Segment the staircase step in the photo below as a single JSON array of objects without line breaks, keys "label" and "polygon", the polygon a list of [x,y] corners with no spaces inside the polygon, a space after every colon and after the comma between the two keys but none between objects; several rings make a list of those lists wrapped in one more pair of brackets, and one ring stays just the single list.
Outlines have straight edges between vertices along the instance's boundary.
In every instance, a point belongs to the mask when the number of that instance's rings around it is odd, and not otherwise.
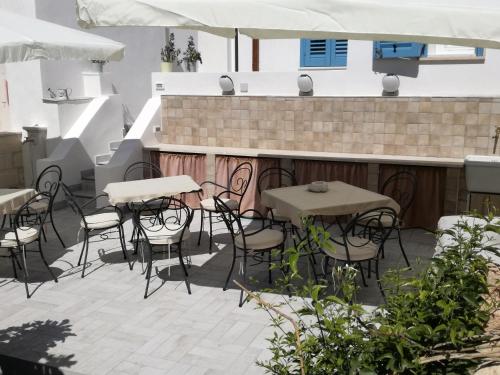
[{"label": "staircase step", "polygon": [[94,192],[95,192],[95,179],[90,180],[82,179],[81,183],[81,187],[79,190]]},{"label": "staircase step", "polygon": [[96,165],[107,165],[110,160],[112,156],[111,152],[107,154],[96,155],[95,157],[95,161]]},{"label": "staircase step", "polygon": [[95,182],[95,176],[93,175],[89,176],[83,177],[80,179],[83,181]]},{"label": "staircase step", "polygon": [[72,192],[73,196],[77,198],[89,199],[93,199],[95,197],[95,193],[91,191],[87,190],[80,190]]},{"label": "staircase step", "polygon": [[94,181],[95,181],[95,173],[94,169],[89,169],[85,170],[82,170],[81,173],[81,180]]},{"label": "staircase step", "polygon": [[121,140],[117,140],[119,141],[114,141],[110,142],[109,147],[110,151],[117,151],[120,146],[122,142]]}]

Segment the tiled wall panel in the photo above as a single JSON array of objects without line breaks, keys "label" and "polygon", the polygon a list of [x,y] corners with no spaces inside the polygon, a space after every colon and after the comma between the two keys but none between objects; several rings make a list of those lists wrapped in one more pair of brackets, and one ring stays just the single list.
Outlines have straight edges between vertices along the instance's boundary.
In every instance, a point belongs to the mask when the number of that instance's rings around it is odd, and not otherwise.
[{"label": "tiled wall panel", "polygon": [[289,150],[443,157],[459,158],[469,154],[492,154],[495,127],[500,125],[500,98],[431,98],[369,97],[365,98],[309,97],[252,97],[164,96],[162,102],[162,129],[165,143],[189,145]]}]

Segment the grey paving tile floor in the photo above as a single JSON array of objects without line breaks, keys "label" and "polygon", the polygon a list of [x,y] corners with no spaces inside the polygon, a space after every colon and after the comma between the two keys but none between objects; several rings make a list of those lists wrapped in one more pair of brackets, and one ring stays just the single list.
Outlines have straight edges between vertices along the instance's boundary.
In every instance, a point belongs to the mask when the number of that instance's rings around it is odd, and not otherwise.
[{"label": "grey paving tile floor", "polygon": [[[53,282],[37,254],[28,256],[32,298],[26,299],[22,280],[14,280],[9,259],[0,260],[0,353],[31,361],[43,363],[81,374],[182,374],[201,375],[224,374],[263,374],[264,370],[256,365],[254,361],[269,357],[266,340],[272,333],[267,313],[256,308],[252,301],[238,308],[239,290],[232,283],[227,291],[222,290],[232,257],[229,235],[220,224],[215,226],[215,246],[213,254],[208,254],[208,238],[204,233],[200,248],[196,245],[199,223],[198,214],[192,224],[193,235],[185,246],[185,252],[192,257],[192,265],[189,269],[192,293],[188,295],[178,262],[163,255],[156,256],[152,290],[157,289],[148,299],[143,298],[145,283],[141,263],[132,253],[132,243],[126,242],[135,265],[131,271],[123,259],[116,233],[110,233],[106,241],[97,235],[92,238],[89,255],[89,266],[85,279],[80,278],[81,267],[76,266],[80,252],[82,239],[77,241],[79,220],[68,207],[55,212],[56,223],[68,248],[63,250],[49,225],[47,229],[48,242],[42,246],[52,268],[59,278],[58,284]],[[432,255],[435,242],[433,234],[416,229],[403,231],[403,238],[410,261],[414,266],[420,258],[420,265],[414,268],[424,267]],[[381,271],[405,265],[396,241],[392,240],[387,245],[385,257],[381,263]],[[377,305],[382,299],[373,278],[368,280],[369,287],[361,287],[357,297],[365,305]],[[263,283],[254,287],[266,286],[267,272],[264,264],[249,268],[249,274]],[[284,296],[265,294],[269,301],[278,300]],[[128,239],[133,229],[128,220],[125,226]],[[166,266],[172,264],[170,276]]]}]

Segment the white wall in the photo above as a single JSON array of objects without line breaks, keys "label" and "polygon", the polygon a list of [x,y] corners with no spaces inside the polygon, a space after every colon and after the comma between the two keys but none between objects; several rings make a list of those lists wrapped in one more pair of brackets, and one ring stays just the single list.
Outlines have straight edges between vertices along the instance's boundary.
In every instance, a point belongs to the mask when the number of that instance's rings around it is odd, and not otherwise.
[{"label": "white wall", "polygon": [[[35,61],[29,62],[5,64],[6,76],[9,83],[10,107],[10,130],[20,130],[22,126],[38,124],[49,127],[49,138],[58,136],[58,116],[56,107],[42,103],[42,97],[48,97],[47,88],[71,88],[74,96],[81,96],[83,92],[81,72],[89,69],[91,65],[88,61]],[[125,58],[119,62],[111,62],[104,67],[110,73],[112,81],[117,93],[121,94],[125,105],[128,107],[133,117],[137,116],[150,95],[150,72],[159,70],[160,60],[159,52],[164,43],[164,28],[104,28],[85,30],[126,44]],[[26,16],[35,17],[70,27],[79,28],[76,21],[75,2],[66,0],[0,0],[0,7]]]},{"label": "white wall", "polygon": [[[451,63],[429,64],[413,59],[373,60],[373,41],[349,41],[347,68],[315,69],[300,69],[300,41],[296,39],[284,39],[282,40],[260,40],[260,74],[253,76],[238,75],[245,81],[249,81],[249,95],[297,95],[295,79],[303,71],[314,78],[315,95],[336,96],[377,96],[382,94],[381,80],[384,73],[397,73],[401,79],[400,96],[500,96],[500,75],[497,70],[500,65],[500,50],[485,50],[485,63]],[[199,72],[223,74],[229,71],[234,71],[234,41],[223,38],[209,35],[200,32],[198,37],[199,47],[205,63],[200,67]],[[218,87],[212,87],[213,79],[206,77],[190,77],[186,76],[184,80],[179,77],[170,77],[167,83],[167,93],[195,94],[199,93],[220,94]],[[240,36],[239,73],[251,72],[252,50],[251,39],[245,36]]]},{"label": "white wall", "polygon": [[[477,64],[445,64],[423,65],[414,60],[373,62],[372,53],[372,41],[349,41],[348,63],[346,68],[334,69],[299,70],[299,41],[283,40],[285,41],[264,41],[265,49],[272,49],[276,55],[272,58],[265,58],[271,54],[261,50],[261,72],[255,73],[242,71],[230,74],[235,82],[236,93],[238,94],[240,81],[250,84],[248,95],[299,95],[296,81],[299,74],[307,72],[314,80],[314,94],[321,96],[380,96],[382,92],[381,80],[383,76],[382,72],[392,72],[400,75],[400,96],[500,96],[500,75],[498,69],[500,65],[500,50],[487,50],[485,63]],[[165,82],[166,94],[203,95],[219,95],[221,91],[218,85],[218,77],[227,72],[221,69],[217,72],[193,74],[153,74],[153,82]],[[240,64],[243,68],[246,64]]]},{"label": "white wall", "polygon": [[122,102],[120,95],[113,95],[108,97],[104,96],[95,99],[87,105],[85,109],[53,151],[47,158],[38,160],[37,167],[38,172],[47,166],[55,163],[61,167],[63,174],[63,182],[69,185],[79,184],[81,179],[80,171],[94,168],[95,156],[109,152],[109,142],[119,140],[121,136],[122,120],[120,111]]},{"label": "white wall", "polygon": [[[97,196],[101,193],[108,183],[122,181],[126,169],[132,164],[136,162],[143,161],[143,147],[156,144],[160,141],[155,136],[154,128],[161,125],[160,115],[161,101],[160,97],[155,97],[148,100],[146,104],[125,138],[121,143],[118,149],[113,155],[108,164],[104,165],[97,165],[95,168],[95,184]],[[108,204],[107,199],[102,198],[98,202],[98,206],[102,206]]]},{"label": "white wall", "polygon": [[[160,50],[165,41],[165,29],[160,27],[103,27],[83,31],[103,36],[126,44],[125,56],[122,61],[106,64],[104,70],[110,73],[112,82],[116,89],[116,93],[121,94],[125,105],[129,108],[132,116],[136,117],[140,112],[144,104],[150,96],[150,72],[159,70],[160,62]],[[90,63],[83,61],[71,61],[61,62],[45,61],[42,66],[42,73],[44,77],[44,87],[72,87],[75,93],[80,92],[81,86],[81,79],[78,72],[88,70]],[[79,29],[76,18],[75,2],[66,0],[36,0],[37,17],[48,21],[57,23],[65,26]]]}]

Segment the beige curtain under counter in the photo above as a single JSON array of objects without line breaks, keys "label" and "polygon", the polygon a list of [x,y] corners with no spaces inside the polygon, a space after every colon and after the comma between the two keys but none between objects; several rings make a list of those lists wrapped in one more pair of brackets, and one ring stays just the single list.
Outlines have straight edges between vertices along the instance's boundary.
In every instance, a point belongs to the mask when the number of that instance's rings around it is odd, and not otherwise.
[{"label": "beige curtain under counter", "polygon": [[[191,176],[194,181],[199,184],[206,180],[206,155],[202,154],[169,153],[168,153],[155,151],[151,151],[151,163],[159,167],[165,177],[184,175]],[[199,208],[199,201],[198,194],[194,193],[189,194],[185,194],[185,201],[191,208]]]},{"label": "beige curtain under counter", "polygon": [[295,175],[296,175],[298,184],[307,184],[313,181],[341,181],[361,188],[366,189],[368,185],[368,163],[362,163],[334,161],[323,161],[299,159],[295,159],[294,162]]}]

